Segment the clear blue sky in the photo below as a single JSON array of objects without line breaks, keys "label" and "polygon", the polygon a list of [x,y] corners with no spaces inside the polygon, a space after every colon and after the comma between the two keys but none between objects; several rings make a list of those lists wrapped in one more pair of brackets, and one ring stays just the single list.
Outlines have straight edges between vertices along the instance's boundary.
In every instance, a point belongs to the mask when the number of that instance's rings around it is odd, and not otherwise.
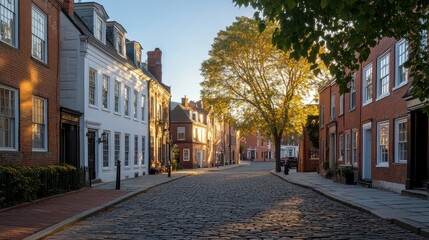
[{"label": "clear blue sky", "polygon": [[[181,98],[185,95],[191,100],[200,100],[200,84],[203,79],[200,70],[202,62],[208,58],[208,52],[214,39],[219,31],[224,29],[232,24],[237,16],[253,17],[254,9],[236,7],[232,0],[98,0],[97,3],[103,5],[111,20],[120,23],[127,31],[127,38],[141,43],[143,48],[143,59],[147,58],[146,52],[159,47],[163,53],[162,63],[163,67],[163,83],[170,86],[172,90],[172,101],[180,102]],[[80,2],[90,2],[87,0],[83,0]]]}]

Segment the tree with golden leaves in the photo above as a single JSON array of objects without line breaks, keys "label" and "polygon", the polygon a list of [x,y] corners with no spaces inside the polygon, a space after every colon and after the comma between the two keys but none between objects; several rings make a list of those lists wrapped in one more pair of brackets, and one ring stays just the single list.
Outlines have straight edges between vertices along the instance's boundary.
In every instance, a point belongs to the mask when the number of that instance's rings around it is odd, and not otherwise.
[{"label": "tree with golden leaves", "polygon": [[276,161],[276,171],[280,173],[280,145],[282,136],[293,133],[301,133],[306,120],[306,110],[303,100],[307,97],[309,92],[315,85],[314,75],[310,69],[311,65],[305,59],[297,60],[290,58],[288,53],[277,49],[271,42],[271,37],[276,26],[268,24],[266,29],[261,34],[258,30],[258,25],[255,20],[239,16],[232,25],[219,32],[209,53],[210,58],[202,63],[202,74],[205,80],[201,83],[202,89],[202,98],[207,103],[217,112],[226,113],[234,120],[238,129],[257,129],[264,134],[268,132],[275,141]]}]

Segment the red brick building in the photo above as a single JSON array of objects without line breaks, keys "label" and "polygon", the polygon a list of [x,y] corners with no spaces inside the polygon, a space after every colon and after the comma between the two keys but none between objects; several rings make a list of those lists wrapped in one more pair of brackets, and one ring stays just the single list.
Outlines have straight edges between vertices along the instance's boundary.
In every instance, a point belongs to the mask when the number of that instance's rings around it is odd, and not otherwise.
[{"label": "red brick building", "polygon": [[267,161],[275,159],[275,145],[271,140],[264,137],[259,133],[249,135],[245,136],[241,139],[241,145],[243,146],[243,150],[244,158],[251,161]]},{"label": "red brick building", "polygon": [[353,166],[355,174],[355,180],[366,181],[373,186],[399,192],[405,188],[407,177],[407,162],[409,158],[408,134],[407,103],[403,98],[410,86],[410,81],[408,77],[408,73],[402,64],[408,59],[408,44],[405,40],[383,39],[372,49],[369,57],[354,74],[353,80],[350,84],[350,92],[343,95],[339,94],[339,88],[335,84],[335,79],[319,89],[320,130],[319,134],[320,160],[319,168],[322,168],[324,161],[333,167],[337,161],[339,165]]},{"label": "red brick building", "polygon": [[62,3],[67,5],[70,1],[42,0],[3,1],[0,5],[0,21],[2,25],[0,29],[0,157],[0,164],[27,165],[45,165],[58,163],[59,153],[59,122],[60,118],[58,72],[59,56],[59,17]]},{"label": "red brick building", "polygon": [[207,156],[209,148],[207,143],[208,135],[208,112],[203,108],[201,100],[196,103],[187,101],[189,100],[185,97],[184,97],[181,104],[177,105],[171,112],[170,132],[171,130],[173,144],[177,144],[179,148],[179,163],[184,168],[208,167],[210,165]]}]

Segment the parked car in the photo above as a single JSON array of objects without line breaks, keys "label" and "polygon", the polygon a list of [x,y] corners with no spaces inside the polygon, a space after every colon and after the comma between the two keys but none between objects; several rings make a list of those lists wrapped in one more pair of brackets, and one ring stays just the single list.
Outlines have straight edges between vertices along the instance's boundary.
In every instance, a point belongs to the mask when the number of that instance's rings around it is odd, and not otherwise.
[{"label": "parked car", "polygon": [[289,166],[292,167],[297,167],[297,157],[288,157],[287,160],[288,158]]},{"label": "parked car", "polygon": [[285,158],[281,158],[280,161],[280,166],[285,166]]}]

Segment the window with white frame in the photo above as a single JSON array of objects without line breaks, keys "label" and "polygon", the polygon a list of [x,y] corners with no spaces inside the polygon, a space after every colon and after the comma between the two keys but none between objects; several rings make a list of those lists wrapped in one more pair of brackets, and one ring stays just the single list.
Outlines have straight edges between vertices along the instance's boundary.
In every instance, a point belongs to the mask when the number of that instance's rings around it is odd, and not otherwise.
[{"label": "window with white frame", "polygon": [[18,92],[17,90],[0,85],[0,150],[17,150],[18,146],[18,125],[19,121],[18,110]]},{"label": "window with white frame", "polygon": [[103,142],[103,167],[109,167],[110,160],[109,145],[109,132],[104,131],[104,132],[106,136],[106,140],[107,141]]},{"label": "window with white frame", "polygon": [[350,99],[350,111],[354,110],[356,107],[356,74],[354,74],[350,83],[350,95],[349,93]]},{"label": "window with white frame", "polygon": [[125,116],[128,116],[129,118],[129,110],[130,98],[129,100],[130,96],[130,87],[126,86],[125,85],[124,100],[124,112]]},{"label": "window with white frame", "polygon": [[343,115],[344,113],[344,94],[342,94],[340,95],[339,104],[339,115]]},{"label": "window with white frame", "polygon": [[123,52],[123,38],[124,38],[122,34],[118,32],[116,34],[116,49],[120,55],[124,55]]},{"label": "window with white frame", "polygon": [[388,162],[389,154],[388,152],[389,148],[389,123],[388,121],[386,122],[382,122],[377,124],[377,166],[388,166]]},{"label": "window with white frame", "polygon": [[119,106],[120,92],[120,86],[121,86],[119,81],[115,81],[114,92],[114,109],[115,113],[119,113],[119,108],[120,104]]},{"label": "window with white frame", "polygon": [[32,101],[32,147],[33,151],[47,151],[47,114],[46,109],[47,103],[46,105],[47,100],[39,97],[33,96]]},{"label": "window with white frame", "polygon": [[358,149],[358,134],[357,129],[353,129],[352,132],[352,163],[355,167],[357,165]]},{"label": "window with white frame", "polygon": [[331,96],[331,100],[330,113],[330,119],[333,120],[334,120],[335,116],[335,94],[334,92]]},{"label": "window with white frame", "polygon": [[109,105],[109,76],[105,75],[103,75],[102,86],[102,104],[103,108],[108,109]]},{"label": "window with white frame", "polygon": [[142,165],[146,164],[144,163],[145,159],[145,147],[146,143],[145,139],[146,140],[145,136],[142,136],[141,149],[141,153],[142,151],[141,156],[142,154],[141,159],[141,165]]},{"label": "window with white frame", "polygon": [[134,138],[134,164],[135,166],[139,165],[138,160],[139,160],[138,157],[138,137],[139,139],[138,135],[135,135]]},{"label": "window with white frame", "polygon": [[114,157],[115,163],[114,162],[115,167],[117,165],[117,161],[120,160],[120,134],[121,133],[115,132],[114,141]]},{"label": "window with white frame", "polygon": [[363,94],[362,93],[363,99],[363,104],[367,104],[372,102],[372,85],[373,87],[372,80],[372,63],[371,63],[364,67],[362,74],[362,78]]},{"label": "window with white frame", "polygon": [[395,72],[395,86],[400,86],[408,82],[408,72],[407,67],[406,69],[404,65],[408,58],[408,43],[405,39],[401,39],[403,40],[398,41],[395,46],[395,67],[396,65]]},{"label": "window with white frame", "polygon": [[347,166],[350,162],[350,131],[346,131],[348,132],[345,132],[345,163]]},{"label": "window with white frame", "polygon": [[144,121],[145,121],[145,97],[142,93],[141,100],[141,120]]},{"label": "window with white frame", "polygon": [[32,56],[37,59],[45,63],[47,62],[47,16],[39,9],[35,6],[33,4],[32,9]]},{"label": "window with white frame", "polygon": [[0,0],[0,41],[4,42],[11,45],[15,47],[17,46],[17,39],[18,27],[17,23],[18,15],[18,9],[17,5],[19,0]]},{"label": "window with white frame", "polygon": [[343,134],[340,134],[339,137],[339,160],[341,161],[343,160],[344,148],[343,143],[344,145],[344,138]]},{"label": "window with white frame", "polygon": [[388,95],[389,94],[390,66],[389,62],[390,58],[390,55],[391,54],[387,53],[382,56],[378,58],[377,63],[377,97],[378,99]]},{"label": "window with white frame", "polygon": [[406,163],[408,158],[407,156],[408,152],[407,143],[407,119],[405,118],[395,119],[395,162],[400,163]]},{"label": "window with white frame", "polygon": [[177,140],[185,140],[185,127],[177,127]]},{"label": "window with white frame", "polygon": [[134,119],[138,120],[137,119],[137,115],[138,103],[138,93],[135,89],[134,91],[133,100],[133,115]]},{"label": "window with white frame", "polygon": [[190,161],[190,150],[189,148],[185,148],[184,150],[183,148],[183,161]]},{"label": "window with white frame", "polygon": [[96,16],[95,18],[94,33],[95,38],[100,41],[104,43],[103,39],[103,35],[104,23],[102,19],[100,17]]},{"label": "window with white frame", "polygon": [[91,105],[96,105],[96,96],[97,92],[96,87],[96,77],[97,73],[95,69],[90,68],[89,71],[89,93],[88,91],[89,96],[88,97],[90,106]]},{"label": "window with white frame", "polygon": [[130,141],[130,136],[129,134],[125,134],[124,150],[125,154],[124,161],[124,166],[129,166],[129,157],[130,145],[129,147]]}]

